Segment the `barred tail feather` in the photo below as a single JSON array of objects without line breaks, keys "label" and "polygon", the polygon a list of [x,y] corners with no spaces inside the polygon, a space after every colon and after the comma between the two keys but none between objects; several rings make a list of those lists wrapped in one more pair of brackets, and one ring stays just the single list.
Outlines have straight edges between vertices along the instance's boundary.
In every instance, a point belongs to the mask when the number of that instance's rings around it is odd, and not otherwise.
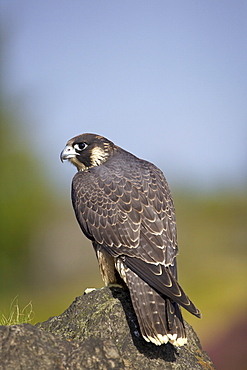
[{"label": "barred tail feather", "polygon": [[151,287],[132,271],[128,270],[126,274],[126,280],[128,288],[129,288],[132,302],[139,324],[142,335],[146,341],[154,343],[156,345],[160,345],[169,342],[176,346],[183,346],[187,341],[183,320],[179,306],[177,303],[173,302],[168,298],[159,294]]}]

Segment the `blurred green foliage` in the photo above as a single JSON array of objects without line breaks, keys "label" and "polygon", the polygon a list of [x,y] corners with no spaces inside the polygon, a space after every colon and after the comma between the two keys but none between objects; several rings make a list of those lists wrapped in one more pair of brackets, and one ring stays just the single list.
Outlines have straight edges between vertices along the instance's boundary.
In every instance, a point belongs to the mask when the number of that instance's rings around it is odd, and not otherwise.
[{"label": "blurred green foliage", "polygon": [[[178,228],[178,238],[180,247],[179,264],[179,276],[183,286],[189,286],[192,298],[196,296],[198,306],[202,310],[203,322],[211,323],[211,325],[205,325],[204,334],[210,337],[214,332],[217,336],[221,327],[223,330],[226,325],[234,325],[234,322],[244,316],[247,305],[246,285],[247,267],[246,261],[247,253],[247,194],[245,189],[228,189],[230,190],[208,194],[180,194],[175,197]],[[192,319],[196,329],[201,325],[200,321]],[[238,307],[238,314],[236,317],[236,307]],[[191,323],[189,316],[185,315]]]},{"label": "blurred green foliage", "polygon": [[47,214],[47,210],[50,206],[49,197],[49,189],[46,183],[44,174],[40,172],[39,162],[35,156],[35,151],[22,135],[18,125],[18,120],[13,118],[11,114],[0,109],[0,172],[1,176],[0,187],[0,236],[1,240],[0,257],[0,294],[10,290],[15,286],[27,283],[30,278],[28,275],[30,260],[29,262],[29,251],[31,235],[42,219]]}]

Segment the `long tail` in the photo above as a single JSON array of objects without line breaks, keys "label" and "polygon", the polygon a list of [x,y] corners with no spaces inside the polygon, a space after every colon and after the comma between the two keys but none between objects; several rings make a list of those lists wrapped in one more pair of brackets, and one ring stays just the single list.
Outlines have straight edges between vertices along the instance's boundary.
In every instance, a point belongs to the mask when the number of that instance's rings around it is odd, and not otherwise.
[{"label": "long tail", "polygon": [[159,345],[169,342],[177,346],[182,346],[187,343],[186,333],[181,312],[178,304],[172,301],[168,298],[159,294],[151,287],[132,271],[129,268],[126,274],[126,280],[128,288],[129,288],[132,302],[139,324],[142,335],[146,341]]}]

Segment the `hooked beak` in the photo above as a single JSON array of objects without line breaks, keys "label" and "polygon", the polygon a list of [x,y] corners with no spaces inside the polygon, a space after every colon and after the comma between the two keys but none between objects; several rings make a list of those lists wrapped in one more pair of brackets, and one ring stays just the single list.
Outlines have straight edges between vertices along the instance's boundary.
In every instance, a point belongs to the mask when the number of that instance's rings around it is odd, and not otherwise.
[{"label": "hooked beak", "polygon": [[61,153],[60,156],[61,161],[67,160],[71,158],[75,158],[78,154],[72,146],[68,145],[67,145]]}]

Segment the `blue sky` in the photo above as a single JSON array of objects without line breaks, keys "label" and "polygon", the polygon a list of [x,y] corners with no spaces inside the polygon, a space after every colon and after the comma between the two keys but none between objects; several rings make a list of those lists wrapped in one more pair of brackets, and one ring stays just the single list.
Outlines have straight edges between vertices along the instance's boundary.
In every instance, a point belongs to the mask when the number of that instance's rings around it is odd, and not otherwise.
[{"label": "blue sky", "polygon": [[20,125],[30,138],[37,155],[42,157],[52,177],[69,183],[74,170],[71,166],[59,164],[59,154],[68,139],[83,132],[91,132],[103,135],[131,152],[160,166],[170,182],[178,182],[182,185],[194,184],[203,190],[221,185],[226,186],[240,185],[247,177],[247,20],[247,1],[201,1],[170,1],[66,0],[2,0],[0,5],[4,45],[3,83],[6,99],[22,112],[27,121],[20,120]]}]

